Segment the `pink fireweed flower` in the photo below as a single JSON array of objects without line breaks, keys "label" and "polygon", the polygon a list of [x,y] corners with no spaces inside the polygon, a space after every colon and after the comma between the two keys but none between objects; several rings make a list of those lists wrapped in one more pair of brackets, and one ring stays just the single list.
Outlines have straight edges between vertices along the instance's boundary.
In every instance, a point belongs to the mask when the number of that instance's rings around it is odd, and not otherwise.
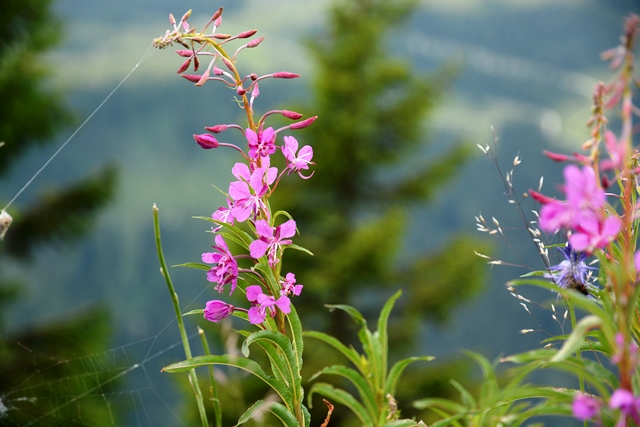
[{"label": "pink fireweed flower", "polygon": [[222,293],[226,284],[231,284],[230,294],[232,294],[237,285],[238,273],[238,266],[235,259],[227,247],[226,243],[221,235],[216,235],[215,240],[217,246],[212,246],[217,252],[202,253],[202,262],[209,264],[217,264],[207,272],[207,280],[214,283],[219,283],[213,288]]},{"label": "pink fireweed flower", "polygon": [[276,150],[275,142],[276,136],[274,129],[270,127],[262,131],[261,129],[256,135],[256,132],[248,128],[245,133],[249,147],[249,155],[252,159],[256,159],[259,157],[266,157],[275,152]]},{"label": "pink fireweed flower", "polygon": [[225,318],[231,316],[235,310],[235,307],[222,301],[218,300],[207,301],[204,311],[204,318],[212,322],[218,322]]},{"label": "pink fireweed flower", "polygon": [[270,184],[274,182],[277,176],[277,168],[269,166],[268,156],[263,159],[263,166],[250,173],[248,166],[242,163],[236,163],[232,171],[236,177],[241,180],[230,183],[229,190],[229,195],[234,203],[231,212],[234,217],[237,221],[242,222],[249,218],[252,214],[256,215],[261,211],[266,211],[266,205],[262,198],[267,192]]},{"label": "pink fireweed flower", "polygon": [[578,393],[573,402],[572,407],[573,416],[578,419],[584,421],[594,418],[600,411],[600,402],[596,399],[592,397],[586,395],[582,393]]},{"label": "pink fireweed flower", "polygon": [[576,209],[584,209],[597,210],[604,206],[605,200],[605,193],[600,187],[596,177],[595,171],[590,167],[584,167],[581,169],[574,165],[569,165],[564,169],[565,185],[565,190],[567,197],[567,202]]},{"label": "pink fireweed flower", "polygon": [[285,315],[291,312],[289,297],[285,296],[280,296],[277,300],[272,296],[263,293],[261,287],[258,285],[253,285],[246,288],[246,295],[248,300],[252,303],[252,307],[248,310],[248,317],[251,324],[260,324],[264,322],[268,313],[272,317],[274,317],[276,312],[276,307],[280,309]]},{"label": "pink fireweed flower", "polygon": [[[212,213],[212,219],[232,225],[234,224],[235,220],[231,212],[232,206],[232,202],[227,198],[227,207],[219,207],[216,211]],[[219,226],[211,230],[214,232],[218,232],[223,226]]]},{"label": "pink fireweed flower", "polygon": [[614,409],[620,409],[621,413],[620,417],[615,427],[625,427],[625,419],[629,418],[633,420],[634,425],[640,425],[640,398],[636,398],[630,391],[623,389],[617,389],[611,396],[609,403],[609,408]]},{"label": "pink fireweed flower", "polygon": [[266,253],[268,257],[269,266],[275,266],[279,261],[279,256],[282,250],[283,245],[291,244],[293,242],[289,238],[295,235],[296,228],[296,224],[294,220],[290,220],[277,227],[270,227],[266,220],[258,220],[255,225],[256,227],[256,233],[259,239],[252,242],[249,247],[251,257],[257,259],[263,257]]},{"label": "pink fireweed flower", "polygon": [[292,294],[298,297],[302,291],[303,285],[299,284],[296,284],[296,279],[294,274],[289,272],[286,275],[284,279],[280,280],[279,284],[280,283],[282,287],[280,294],[288,296]]},{"label": "pink fireweed flower", "polygon": [[289,175],[292,172],[297,172],[301,178],[307,179],[311,177],[306,177],[301,174],[300,170],[308,170],[310,164],[314,164],[311,160],[313,156],[313,149],[307,144],[298,151],[298,142],[293,136],[284,136],[284,145],[282,148],[283,153],[288,163],[287,166]]},{"label": "pink fireweed flower", "polygon": [[596,248],[604,248],[615,239],[620,230],[622,223],[618,217],[614,216],[610,216],[604,219],[599,217],[594,213],[590,211],[582,211],[576,216],[574,228],[574,233],[569,237],[569,241],[572,247],[577,251],[584,251],[590,254]]}]

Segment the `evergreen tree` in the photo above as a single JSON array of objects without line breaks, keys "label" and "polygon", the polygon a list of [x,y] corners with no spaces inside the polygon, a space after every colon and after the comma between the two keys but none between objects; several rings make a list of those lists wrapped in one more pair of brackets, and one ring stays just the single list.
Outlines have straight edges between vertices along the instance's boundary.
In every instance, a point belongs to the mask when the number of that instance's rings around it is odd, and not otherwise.
[{"label": "evergreen tree", "polygon": [[[82,405],[67,406],[63,402],[92,390],[107,393],[116,385],[110,382],[107,389],[94,387],[106,381],[105,374],[93,372],[88,375],[75,371],[70,378],[65,364],[55,362],[104,351],[109,340],[109,317],[104,309],[95,308],[72,317],[51,322],[45,326],[10,335],[0,332],[0,366],[2,377],[0,384],[0,397],[13,396],[12,392],[19,386],[24,398],[9,402],[2,401],[1,425],[75,425],[80,418],[94,425],[113,424],[114,414],[97,392],[82,398]],[[62,95],[47,87],[48,73],[40,57],[61,41],[62,25],[53,15],[50,0],[4,0],[2,7],[3,24],[0,31],[0,142],[0,178],[7,176],[17,161],[33,147],[51,142],[53,136],[72,121],[72,115],[62,101]],[[97,212],[111,199],[115,185],[115,169],[109,168],[62,188],[51,190],[26,206],[11,205],[14,222],[0,246],[3,266],[17,260],[28,262],[34,250],[49,242],[67,242],[79,237],[88,230]],[[5,276],[0,279],[0,305],[7,305],[18,296],[25,284]],[[0,331],[5,330],[3,323],[0,318]]]},{"label": "evergreen tree", "polygon": [[[347,342],[354,342],[349,317],[337,312],[327,313],[324,303],[344,303],[355,306],[371,318],[377,315],[383,300],[399,287],[405,290],[391,324],[390,345],[393,356],[414,349],[418,322],[425,319],[443,321],[455,306],[479,291],[483,278],[484,263],[473,254],[481,245],[467,237],[456,237],[433,253],[425,253],[401,259],[398,252],[407,233],[426,233],[427,229],[407,230],[408,208],[425,205],[443,184],[452,178],[470,156],[469,145],[458,144],[423,163],[418,153],[425,145],[423,122],[434,109],[452,73],[445,69],[433,74],[417,73],[405,62],[389,55],[388,34],[403,22],[416,7],[416,0],[350,0],[336,2],[331,12],[328,31],[311,43],[315,67],[314,97],[307,111],[319,116],[311,131],[305,134],[303,143],[313,146],[316,172],[311,181],[283,180],[272,203],[292,214],[303,233],[296,242],[313,251],[314,257],[289,251],[284,269],[295,272],[300,283],[305,285],[303,296],[296,303],[305,324],[325,331]],[[326,364],[329,357],[319,343],[308,340],[304,363],[311,374]],[[428,395],[423,385],[434,378],[422,378],[421,396]],[[410,393],[404,395],[406,406],[412,402]],[[321,319],[330,319],[330,324],[322,323]]]}]

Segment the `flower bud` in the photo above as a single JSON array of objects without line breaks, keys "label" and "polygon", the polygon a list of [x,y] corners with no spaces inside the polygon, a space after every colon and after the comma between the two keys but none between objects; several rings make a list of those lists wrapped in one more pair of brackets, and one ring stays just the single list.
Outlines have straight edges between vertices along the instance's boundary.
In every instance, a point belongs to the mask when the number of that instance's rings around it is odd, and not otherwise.
[{"label": "flower bud", "polygon": [[236,89],[237,94],[240,96],[242,96],[246,94],[246,91],[240,84]]},{"label": "flower bud", "polygon": [[281,72],[276,72],[271,75],[275,78],[278,78],[289,79],[301,77],[301,75],[295,73],[283,71]]},{"label": "flower bud", "polygon": [[204,314],[204,318],[212,322],[218,322],[232,315],[235,310],[234,306],[219,300],[213,300],[207,302],[205,307]]},{"label": "flower bud", "polygon": [[226,67],[230,70],[233,71],[235,67],[234,66],[232,62],[223,56],[221,56],[221,58]]},{"label": "flower bud", "polygon": [[259,37],[261,38],[255,39],[247,43],[247,48],[253,48],[257,46],[263,41],[264,41],[264,37]]},{"label": "flower bud", "polygon": [[182,77],[192,82],[196,83],[200,81],[201,77],[200,75],[188,74],[181,74],[181,78]]},{"label": "flower bud", "polygon": [[555,201],[555,199],[551,198],[533,190],[529,190],[529,193],[534,200],[544,205]]},{"label": "flower bud", "polygon": [[256,81],[258,79],[258,75],[255,73],[251,73],[249,76],[252,81]]},{"label": "flower bud", "polygon": [[179,56],[184,57],[190,57],[194,54],[192,50],[188,49],[180,49],[175,51]]},{"label": "flower bud", "polygon": [[240,33],[235,37],[239,38],[247,38],[253,36],[257,31],[256,29],[252,29],[252,30],[245,31]]},{"label": "flower bud", "polygon": [[214,65],[213,68],[213,73],[216,75],[223,75],[224,73],[221,69]]},{"label": "flower bud", "polygon": [[205,82],[209,79],[210,71],[208,68],[203,74],[195,85],[197,86],[201,86],[205,84]]},{"label": "flower bud", "polygon": [[217,148],[219,144],[217,140],[213,135],[207,134],[194,134],[193,136],[198,145],[199,145],[204,149],[208,149]]},{"label": "flower bud", "polygon": [[552,160],[558,162],[564,162],[570,159],[571,158],[567,155],[558,153],[551,152],[546,150],[543,150],[543,154]]},{"label": "flower bud", "polygon": [[190,64],[191,64],[191,60],[190,58],[186,60],[185,60],[177,72],[179,74],[180,74],[187,70]]},{"label": "flower bud", "polygon": [[210,126],[206,126],[205,129],[210,132],[215,133],[215,134],[220,133],[226,130],[227,129],[227,125],[221,124],[220,125]]},{"label": "flower bud", "polygon": [[297,120],[301,118],[302,116],[302,114],[295,112],[286,110],[282,110],[281,113],[284,117],[294,120]]},{"label": "flower bud", "polygon": [[312,124],[317,118],[319,116],[314,116],[299,122],[293,123],[290,127],[292,130],[305,128]]},{"label": "flower bud", "polygon": [[214,21],[221,17],[223,11],[223,7],[220,7],[214,14],[211,19],[211,21]]},{"label": "flower bud", "polygon": [[184,22],[188,20],[192,12],[191,8],[190,10],[189,10],[185,13],[181,19],[181,22]]},{"label": "flower bud", "polygon": [[223,40],[228,39],[232,36],[230,34],[224,33],[215,33],[217,34],[213,34],[212,37],[218,39]]},{"label": "flower bud", "polygon": [[173,14],[170,13],[169,16],[169,20],[171,25],[174,26],[176,25],[176,21],[173,15]]}]

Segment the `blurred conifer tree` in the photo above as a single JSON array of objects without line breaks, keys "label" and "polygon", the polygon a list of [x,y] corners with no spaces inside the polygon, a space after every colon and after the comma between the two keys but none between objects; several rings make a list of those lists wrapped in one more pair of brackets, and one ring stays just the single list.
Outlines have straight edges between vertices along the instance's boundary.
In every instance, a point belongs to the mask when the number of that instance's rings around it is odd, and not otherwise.
[{"label": "blurred conifer tree", "polygon": [[[0,332],[0,397],[11,396],[16,387],[23,387],[24,399],[7,403],[7,412],[0,417],[1,425],[76,425],[79,419],[90,421],[91,425],[113,424],[113,411],[98,394],[87,394],[80,405],[65,406],[64,399],[79,396],[106,380],[106,373],[92,372],[80,381],[81,372],[74,372],[72,378],[65,380],[64,376],[69,374],[64,363],[54,366],[55,362],[104,351],[109,340],[109,317],[105,310],[94,308],[85,312],[13,335]],[[61,41],[62,25],[52,13],[52,0],[3,0],[2,7],[3,24],[0,28],[0,139],[5,144],[0,147],[0,178],[6,177],[21,157],[36,146],[52,142],[55,134],[73,121],[71,113],[62,100],[62,95],[47,86],[48,71],[40,57]],[[12,205],[13,223],[0,247],[3,265],[18,260],[27,262],[37,249],[47,243],[62,243],[78,238],[89,229],[97,212],[112,198],[116,175],[115,169],[108,167],[91,176],[61,188],[53,189],[25,206]],[[25,284],[5,276],[0,281],[0,305],[5,306],[18,296]],[[106,393],[116,385],[110,382],[108,390],[100,388],[100,392]],[[4,331],[4,320],[0,318],[0,331]]]},{"label": "blurred conifer tree", "polygon": [[[315,65],[314,96],[306,111],[320,117],[302,137],[301,145],[310,144],[314,149],[315,174],[309,182],[296,179],[283,180],[274,196],[273,204],[291,213],[302,233],[295,242],[315,252],[314,258],[288,250],[283,272],[294,271],[300,284],[305,285],[303,294],[295,303],[307,329],[321,329],[348,343],[354,341],[355,330],[349,317],[338,312],[328,313],[322,304],[334,303],[354,305],[371,319],[376,317],[386,297],[399,288],[405,290],[390,324],[390,345],[392,357],[406,356],[415,349],[420,320],[444,321],[456,306],[479,291],[484,279],[484,263],[474,255],[474,250],[485,250],[478,241],[462,236],[451,238],[448,243],[434,251],[401,258],[399,252],[407,233],[422,234],[428,239],[429,225],[408,231],[408,208],[425,205],[471,156],[469,144],[457,144],[424,161],[424,123],[450,81],[454,70],[444,68],[433,74],[416,72],[407,62],[391,56],[389,36],[416,8],[416,0],[349,0],[336,2],[332,8],[327,32],[310,43]],[[429,389],[425,384],[436,381],[427,368],[404,382],[422,394],[403,393],[403,409],[419,396],[434,395],[449,378],[442,378]],[[311,375],[332,360],[322,344],[307,339],[305,351],[305,367]],[[354,420],[339,421],[332,418],[332,425],[353,425]]]}]

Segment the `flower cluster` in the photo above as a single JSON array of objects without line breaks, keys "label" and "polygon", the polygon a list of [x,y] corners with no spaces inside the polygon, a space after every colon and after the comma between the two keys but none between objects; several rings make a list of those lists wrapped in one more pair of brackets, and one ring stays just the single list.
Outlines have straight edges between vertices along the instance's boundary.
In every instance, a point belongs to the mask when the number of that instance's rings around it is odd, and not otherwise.
[{"label": "flower cluster", "polygon": [[[265,39],[259,38],[248,41],[229,55],[223,46],[231,41],[251,38],[257,30],[244,31],[234,36],[217,32],[222,22],[222,8],[213,15],[203,30],[212,27],[211,31],[199,33],[188,24],[189,12],[178,22],[170,15],[173,30],[153,42],[160,48],[179,42],[184,48],[176,51],[185,61],[177,72],[184,78],[200,87],[211,80],[221,82],[235,91],[238,104],[246,114],[247,126],[232,124],[220,124],[205,127],[206,133],[193,135],[195,142],[204,149],[210,150],[224,146],[236,149],[241,155],[244,161],[235,163],[231,171],[235,179],[229,184],[225,206],[219,207],[211,216],[216,225],[212,231],[216,233],[213,251],[202,253],[202,261],[208,265],[207,280],[216,284],[214,289],[222,293],[228,284],[231,295],[238,286],[239,276],[243,274],[260,282],[243,288],[251,308],[243,309],[218,300],[208,301],[203,317],[216,323],[238,311],[247,313],[248,320],[253,324],[262,324],[268,316],[275,317],[277,313],[288,314],[290,310],[290,295],[300,295],[303,286],[295,283],[295,275],[289,272],[284,279],[280,277],[283,250],[293,244],[291,239],[296,233],[296,222],[291,218],[281,223],[276,223],[281,213],[273,216],[268,200],[282,178],[294,172],[305,180],[314,174],[302,175],[313,163],[313,149],[309,146],[300,147],[294,136],[287,135],[278,143],[279,134],[285,131],[305,128],[315,121],[316,116],[301,120],[302,114],[287,110],[272,110],[265,113],[256,121],[254,117],[254,104],[260,93],[259,82],[271,78],[290,79],[300,77],[294,73],[283,71],[260,76],[253,72],[241,78],[235,63],[239,51],[257,47]],[[234,128],[241,133],[245,148],[231,143],[219,141],[219,134]],[[265,126],[266,119],[273,115],[277,115],[296,122],[276,129]],[[247,249],[250,254],[233,255],[227,243],[229,239]],[[191,65],[196,73],[204,61],[209,61],[203,72],[198,74],[185,74]],[[242,269],[238,264],[238,258],[251,258],[252,264]],[[285,164],[281,171],[274,164],[279,161]],[[282,156],[276,160],[278,151]]]}]

